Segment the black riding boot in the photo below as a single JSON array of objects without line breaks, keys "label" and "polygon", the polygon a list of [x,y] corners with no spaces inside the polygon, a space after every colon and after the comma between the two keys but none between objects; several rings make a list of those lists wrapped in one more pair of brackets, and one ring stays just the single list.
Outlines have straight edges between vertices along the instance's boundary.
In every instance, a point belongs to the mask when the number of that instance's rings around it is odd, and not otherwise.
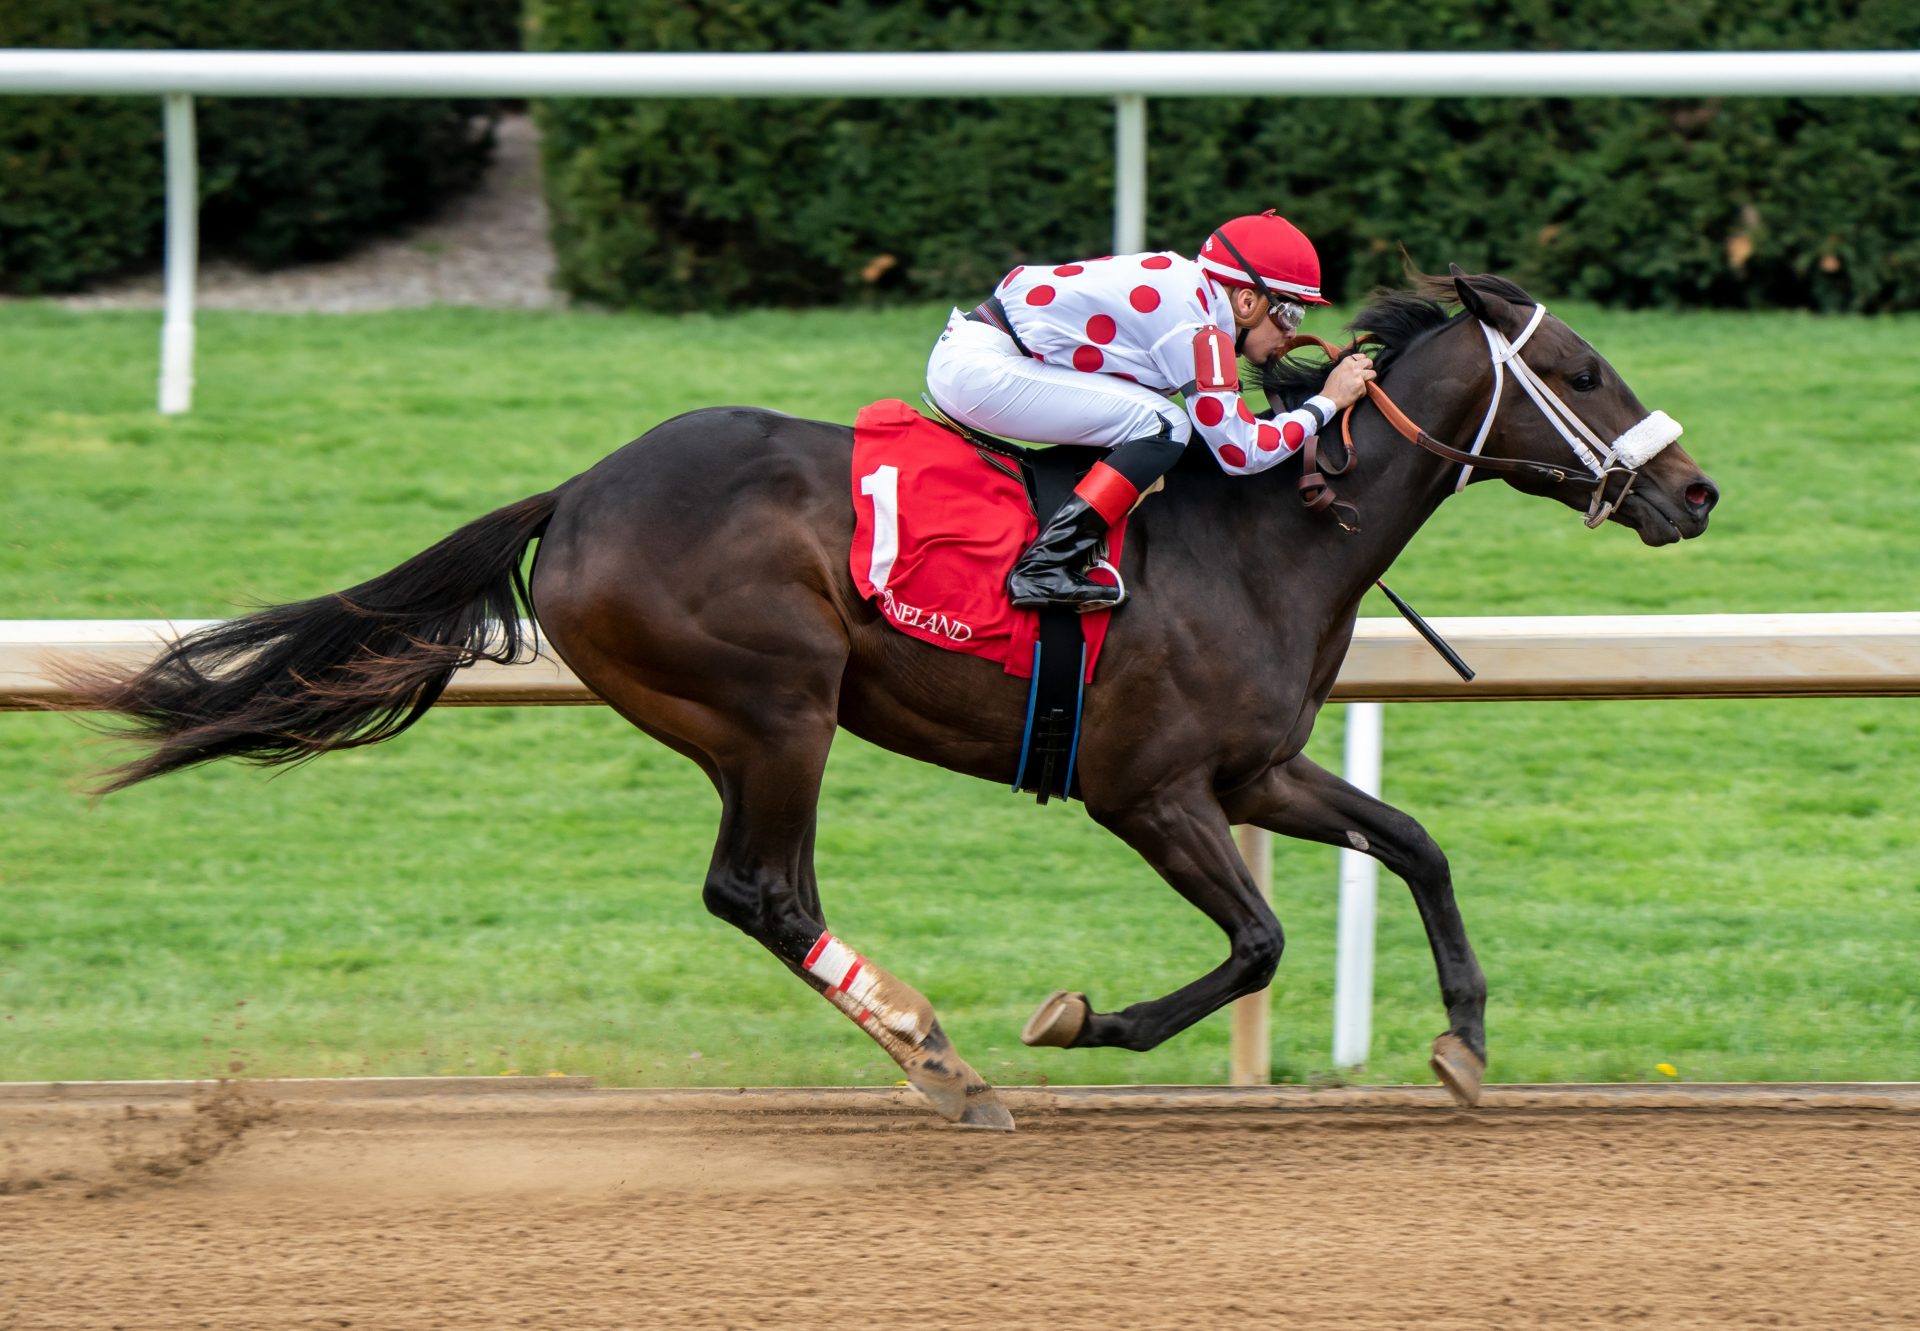
[{"label": "black riding boot", "polygon": [[1096,550],[1110,524],[1086,499],[1075,493],[1055,513],[1032,544],[1014,564],[1007,582],[1013,605],[1023,608],[1037,608],[1049,605],[1067,605],[1084,612],[1114,608],[1126,598],[1122,587],[1101,584],[1085,577]]},{"label": "black riding boot", "polygon": [[1128,514],[1144,494],[1178,459],[1183,447],[1168,431],[1123,442],[1087,472],[1065,503],[1047,520],[1034,543],[1017,560],[1007,579],[1013,605],[1026,609],[1061,604],[1085,612],[1109,609],[1123,604],[1127,596],[1124,587],[1098,583],[1085,576],[1100,542],[1110,527]]}]

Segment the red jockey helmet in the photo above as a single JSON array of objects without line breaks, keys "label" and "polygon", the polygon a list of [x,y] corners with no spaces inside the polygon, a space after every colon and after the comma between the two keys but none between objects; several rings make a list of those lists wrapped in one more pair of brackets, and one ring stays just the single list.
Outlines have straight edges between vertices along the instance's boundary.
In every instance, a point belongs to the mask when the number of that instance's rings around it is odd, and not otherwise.
[{"label": "red jockey helmet", "polygon": [[1273,293],[1313,304],[1329,304],[1320,293],[1320,263],[1312,242],[1296,227],[1270,209],[1262,214],[1237,217],[1225,223],[1209,236],[1198,256],[1199,265],[1218,281],[1232,286],[1255,287],[1260,284],[1241,266],[1242,258]]}]

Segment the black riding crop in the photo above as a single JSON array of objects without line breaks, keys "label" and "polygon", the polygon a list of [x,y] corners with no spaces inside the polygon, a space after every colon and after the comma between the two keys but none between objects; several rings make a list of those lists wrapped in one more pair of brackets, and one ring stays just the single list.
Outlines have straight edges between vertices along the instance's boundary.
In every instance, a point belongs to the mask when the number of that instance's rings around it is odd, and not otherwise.
[{"label": "black riding crop", "polygon": [[1465,682],[1471,682],[1476,674],[1439,634],[1403,599],[1386,586],[1383,581],[1376,579],[1376,585],[1418,632]]}]

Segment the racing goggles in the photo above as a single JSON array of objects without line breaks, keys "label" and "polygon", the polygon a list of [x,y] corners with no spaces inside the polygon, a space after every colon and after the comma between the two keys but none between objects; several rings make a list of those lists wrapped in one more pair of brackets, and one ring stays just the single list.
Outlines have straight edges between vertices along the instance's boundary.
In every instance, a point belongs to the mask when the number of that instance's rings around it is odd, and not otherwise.
[{"label": "racing goggles", "polygon": [[1292,336],[1299,328],[1305,315],[1305,306],[1300,302],[1284,299],[1269,290],[1264,292],[1269,306],[1270,315],[1279,327],[1283,335]]}]

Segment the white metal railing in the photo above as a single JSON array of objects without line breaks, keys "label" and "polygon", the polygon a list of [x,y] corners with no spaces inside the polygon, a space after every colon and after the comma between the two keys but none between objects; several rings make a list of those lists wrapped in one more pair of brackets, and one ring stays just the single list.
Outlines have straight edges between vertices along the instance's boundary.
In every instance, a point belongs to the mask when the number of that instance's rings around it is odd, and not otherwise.
[{"label": "white metal railing", "polygon": [[0,50],[0,94],[151,94],[166,98],[168,271],[159,396],[162,413],[187,411],[192,390],[195,177],[192,96],[351,97],[1109,97],[1115,105],[1115,253],[1135,252],[1145,246],[1145,97],[1159,97],[1912,95],[1920,92],[1920,51],[1768,52],[1115,52],[817,53],[466,53]]},{"label": "white metal railing", "polygon": [[0,93],[367,97],[854,97],[1385,96],[1900,95],[1920,93],[1920,51],[1620,52],[1215,52],[515,53],[0,50]]},{"label": "white metal railing", "polygon": [[[1331,696],[1347,706],[1346,777],[1368,793],[1380,794],[1382,701],[1920,696],[1920,613],[1438,618],[1432,623],[1477,670],[1474,681],[1461,681],[1402,620],[1361,619]],[[49,657],[130,668],[150,660],[159,644],[209,621],[0,621],[0,710],[33,710],[68,698],[46,667]],[[1377,863],[1356,851],[1342,850],[1332,1064],[1345,1069],[1365,1063],[1369,1047]],[[543,652],[537,661],[509,667],[483,663],[458,673],[442,699],[449,705],[590,704],[600,701],[563,664]],[[1264,1084],[1270,1076],[1267,993],[1238,1000],[1232,1016],[1231,1077],[1235,1084]],[[1271,892],[1271,836],[1261,830],[1242,827],[1238,842],[1264,896]]]},{"label": "white metal railing", "polygon": [[185,413],[191,406],[195,336],[193,316],[198,256],[198,197],[195,117],[193,97],[178,92],[166,94],[163,100],[166,184],[165,259],[165,291],[158,410],[164,414]]}]

